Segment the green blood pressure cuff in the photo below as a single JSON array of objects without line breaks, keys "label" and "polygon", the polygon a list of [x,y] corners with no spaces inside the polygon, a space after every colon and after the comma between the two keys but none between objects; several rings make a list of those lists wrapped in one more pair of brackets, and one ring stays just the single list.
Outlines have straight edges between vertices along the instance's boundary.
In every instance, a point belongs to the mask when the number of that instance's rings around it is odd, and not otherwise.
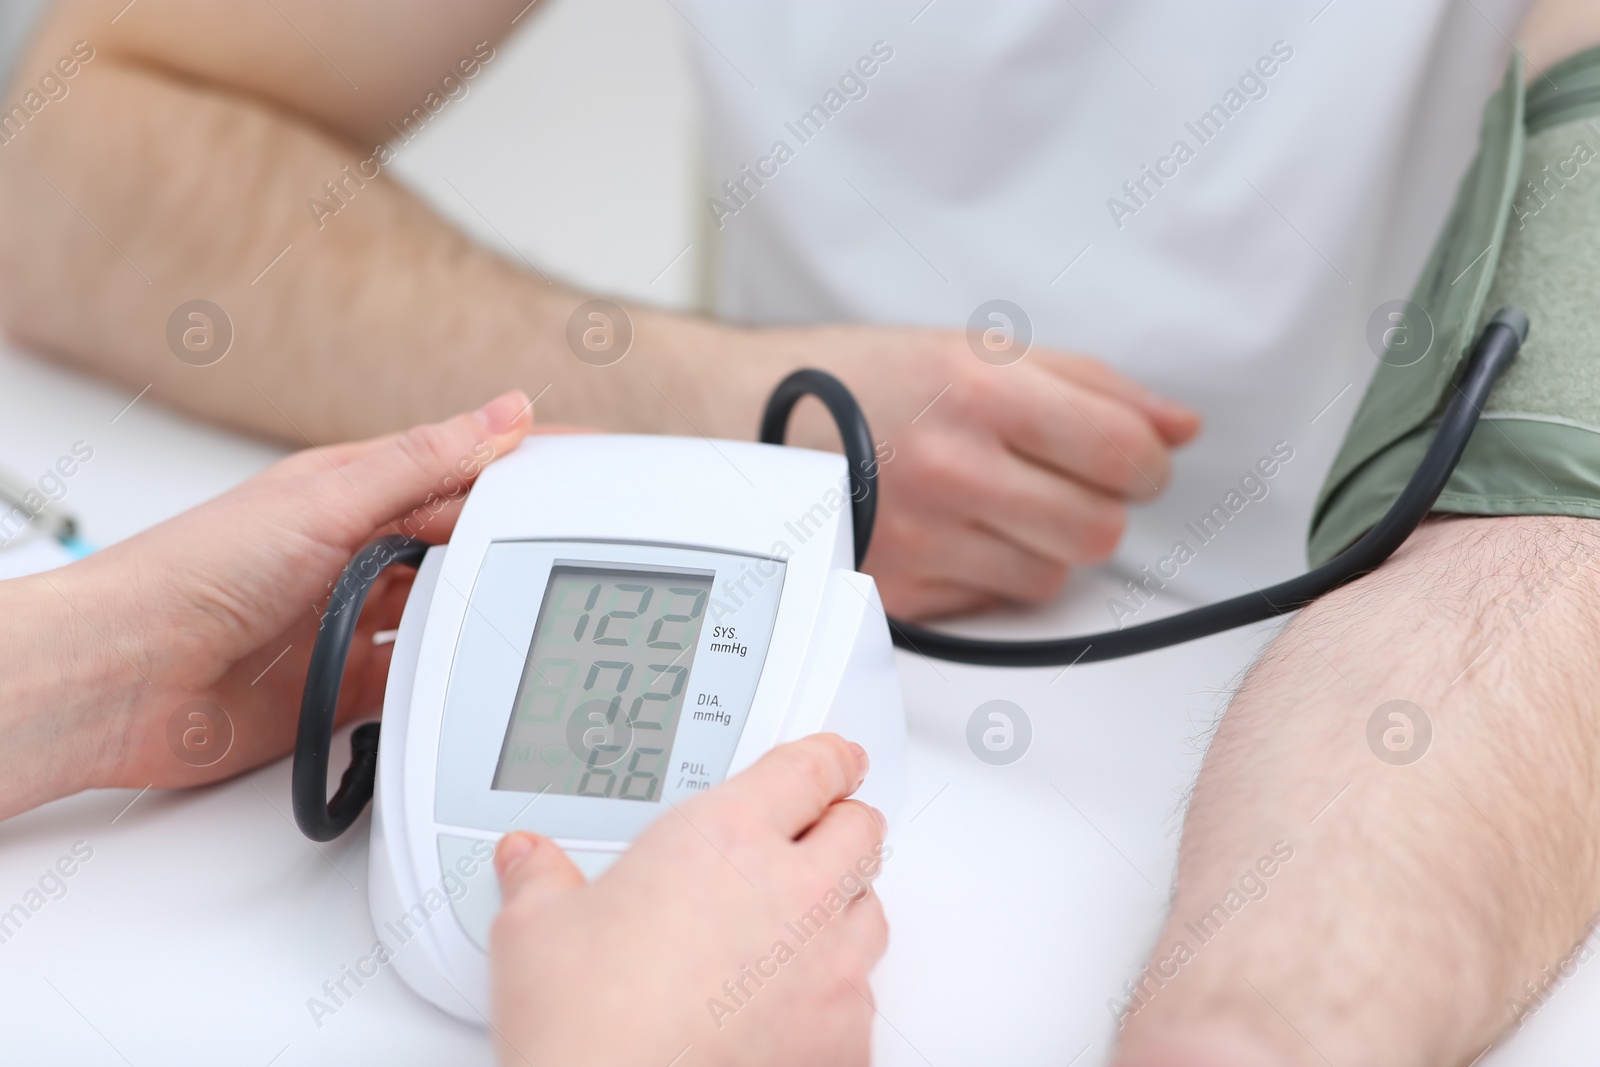
[{"label": "green blood pressure cuff", "polygon": [[1493,392],[1465,453],[1434,508],[1436,512],[1479,515],[1561,515],[1600,518],[1600,48],[1567,59],[1524,90],[1522,64],[1514,55],[1503,86],[1485,108],[1479,154],[1458,190],[1455,205],[1409,302],[1381,307],[1372,328],[1383,358],[1318,498],[1307,549],[1313,566],[1325,562],[1370,529],[1398,496],[1428,447],[1462,361],[1484,322],[1502,305],[1518,304],[1532,319],[1528,340]]}]

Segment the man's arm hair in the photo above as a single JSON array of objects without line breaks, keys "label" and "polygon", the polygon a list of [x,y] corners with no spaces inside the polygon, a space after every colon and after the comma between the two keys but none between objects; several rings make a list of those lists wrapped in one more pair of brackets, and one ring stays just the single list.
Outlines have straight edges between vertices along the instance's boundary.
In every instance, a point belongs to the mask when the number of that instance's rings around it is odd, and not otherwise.
[{"label": "man's arm hair", "polygon": [[[1120,1066],[1212,1062],[1202,1052],[1225,1050],[1238,1063],[1284,1063],[1465,1064],[1540,1007],[1563,982],[1575,945],[1590,933],[1600,908],[1600,705],[1593,669],[1600,656],[1600,522],[1564,517],[1441,518],[1426,524],[1383,568],[1305,608],[1251,670],[1211,742],[1186,818],[1172,912],[1151,959],[1170,959],[1180,939],[1195,953],[1177,978],[1130,1005]],[[1220,935],[1199,924],[1278,841],[1294,858],[1266,882],[1266,895],[1229,917]]]},{"label": "man's arm hair", "polygon": [[[755,358],[726,362],[718,372],[719,404],[688,370],[720,352],[731,332],[692,318],[632,308],[635,337],[627,374],[597,372],[566,349],[567,318],[585,297],[469,241],[370,161],[449,76],[461,80],[463,62],[479,64],[526,6],[521,0],[391,4],[380,0],[221,2],[209,0],[78,1],[56,7],[21,60],[6,101],[19,100],[80,40],[93,50],[60,100],[49,103],[0,146],[0,305],[7,332],[23,344],[94,367],[169,404],[297,443],[363,436],[468,407],[512,384],[539,394],[541,419],[682,432],[685,416],[706,432],[743,437],[757,396],[779,373]],[[167,340],[168,319],[179,305],[200,297],[222,307],[235,333],[231,352],[216,365],[198,369],[175,357]]]},{"label": "man's arm hair", "polygon": [[387,124],[407,112],[482,41],[494,46],[505,38],[529,6],[526,0],[454,0],[446,5],[417,0],[335,0],[245,0],[241,3],[194,0],[66,0],[55,4],[30,51],[34,63],[19,66],[16,81],[25,86],[35,66],[44,70],[64,43],[87,39],[103,61],[160,74],[171,80],[243,96],[303,118],[333,136],[364,147],[395,136]]},{"label": "man's arm hair", "polygon": [[[56,10],[21,65],[9,98],[39,105],[8,135],[0,113],[0,321],[24,346],[97,368],[156,401],[300,444],[369,435],[435,419],[517,386],[534,398],[540,423],[581,423],[612,430],[748,438],[769,390],[799,365],[838,375],[858,397],[887,456],[878,529],[867,563],[891,612],[909,617],[1052,596],[1073,566],[1105,559],[1123,532],[1127,502],[1157,494],[1171,471],[1170,452],[1194,436],[1199,416],[1095,362],[1035,344],[1025,362],[1000,368],[975,358],[964,330],[858,324],[747,328],[633,305],[628,349],[615,326],[609,341],[580,294],[544,277],[520,252],[510,261],[467,240],[388,176],[381,139],[418,121],[523,12],[515,0],[81,0]],[[838,440],[820,405],[803,404],[796,412],[789,442],[826,449]],[[190,301],[215,303],[234,331],[231,351],[216,362],[218,342]],[[64,98],[52,72],[79,40],[95,57],[78,65]],[[29,86],[48,76],[56,101],[31,100]]]},{"label": "man's arm hair", "polygon": [[[1382,1063],[1398,1067],[1475,1063],[1491,1043],[1541,1009],[1586,958],[1600,905],[1600,520],[1560,516],[1436,517],[1380,569],[1304,608],[1250,670],[1211,742],[1186,815],[1173,909],[1127,1011],[1118,1066]],[[1544,0],[1530,15],[1520,43],[1532,82],[1561,59],[1600,44],[1600,6],[1586,0]],[[1241,872],[1277,843],[1293,854],[1248,907],[1214,911],[1218,901],[1240,900]],[[1171,974],[1179,940],[1189,946],[1177,977]]]}]

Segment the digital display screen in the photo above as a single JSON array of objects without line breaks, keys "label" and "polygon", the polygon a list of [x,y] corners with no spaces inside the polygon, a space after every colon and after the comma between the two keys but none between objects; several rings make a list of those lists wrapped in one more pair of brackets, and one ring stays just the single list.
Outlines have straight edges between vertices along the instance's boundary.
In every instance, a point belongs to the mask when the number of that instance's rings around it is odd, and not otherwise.
[{"label": "digital display screen", "polygon": [[711,572],[625,570],[558,564],[551,569],[492,784],[498,790],[657,801],[683,711],[685,692],[714,578]]}]

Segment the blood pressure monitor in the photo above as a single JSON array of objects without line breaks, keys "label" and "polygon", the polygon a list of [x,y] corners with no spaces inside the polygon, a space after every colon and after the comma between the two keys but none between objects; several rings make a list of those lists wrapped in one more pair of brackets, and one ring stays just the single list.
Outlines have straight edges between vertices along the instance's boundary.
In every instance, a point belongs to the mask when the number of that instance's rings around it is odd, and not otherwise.
[{"label": "blood pressure monitor", "polygon": [[[872,766],[858,796],[893,816],[904,778],[905,732],[890,640],[918,654],[989,667],[1055,667],[1142,653],[1295,610],[1382,564],[1427,517],[1459,461],[1493,387],[1528,335],[1527,314],[1508,306],[1492,316],[1467,354],[1428,448],[1405,488],[1376,525],[1321,567],[1267,588],[1114,632],[1016,641],[972,638],[885,617],[872,579],[854,570],[868,549],[876,506],[877,451],[861,410],[842,383],[819,370],[798,370],[778,385],[765,410],[758,444],[703,439],[588,435],[535,437],[483,471],[446,547],[395,536],[369,544],[347,567],[330,602],[311,658],[296,745],[292,795],[297,824],[316,841],[338,836],[374,798],[370,896],[374,923],[400,975],[424,997],[469,1021],[487,1018],[487,934],[499,902],[492,846],[507,830],[528,829],[552,837],[591,878],[603,872],[645,827],[692,795],[713,787],[780,742],[828,729],[865,746]],[[329,752],[340,678],[360,607],[377,574],[393,562],[419,568],[395,641],[382,719],[352,732],[352,761],[331,801],[327,795]],[[821,399],[839,427],[844,456],[780,447],[789,415],[804,395]]]},{"label": "blood pressure monitor", "polygon": [[372,826],[370,896],[374,924],[407,984],[462,1019],[481,1022],[488,1008],[486,938],[500,901],[491,848],[507,830],[528,829],[553,838],[590,878],[602,873],[644,828],[693,795],[715,786],[780,742],[827,729],[864,745],[872,767],[858,796],[890,813],[901,794],[904,757],[903,713],[887,625],[874,583],[852,566],[851,492],[842,456],[756,444],[688,438],[575,435],[533,437],[485,470],[466,502],[449,544],[425,551],[395,639],[378,750]]}]

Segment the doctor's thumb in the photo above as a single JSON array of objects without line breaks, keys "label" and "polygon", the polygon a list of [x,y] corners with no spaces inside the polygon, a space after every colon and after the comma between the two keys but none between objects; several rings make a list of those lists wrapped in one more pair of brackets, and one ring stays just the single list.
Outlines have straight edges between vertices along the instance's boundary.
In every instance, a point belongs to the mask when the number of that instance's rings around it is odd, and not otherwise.
[{"label": "doctor's thumb", "polygon": [[518,446],[532,427],[532,405],[524,393],[515,390],[496,397],[475,412],[462,414],[438,423],[426,424],[349,447],[350,459],[327,472],[320,483],[338,495],[341,511],[354,511],[368,531],[431,500],[456,501],[487,464]]},{"label": "doctor's thumb", "polygon": [[586,879],[561,848],[545,837],[522,831],[513,831],[502,838],[495,851],[495,868],[500,882],[503,905],[508,905],[515,899],[535,899],[560,893],[586,884]]}]

